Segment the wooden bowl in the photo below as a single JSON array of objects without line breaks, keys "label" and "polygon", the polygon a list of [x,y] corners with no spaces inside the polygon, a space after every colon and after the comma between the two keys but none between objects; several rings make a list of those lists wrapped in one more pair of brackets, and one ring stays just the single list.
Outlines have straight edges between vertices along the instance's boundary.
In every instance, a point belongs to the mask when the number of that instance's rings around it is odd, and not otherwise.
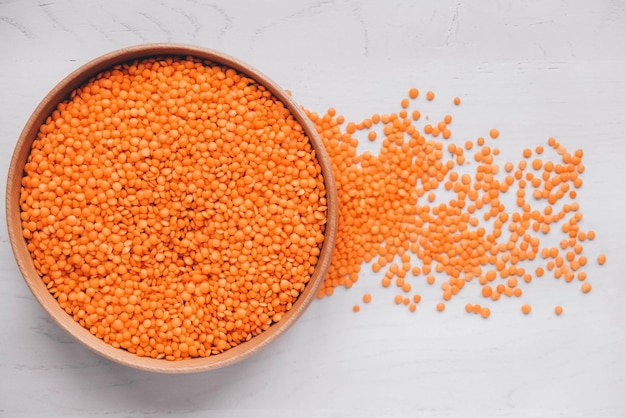
[{"label": "wooden bowl", "polygon": [[[41,305],[61,327],[90,349],[108,359],[127,366],[150,371],[166,373],[187,373],[219,368],[238,362],[265,347],[293,325],[313,300],[330,264],[337,226],[337,197],[331,164],[316,130],[302,110],[284,90],[266,76],[234,58],[218,52],[193,46],[174,44],[149,44],[122,49],[106,54],[84,65],[62,80],[40,103],[27,122],[19,138],[13,154],[8,172],[6,202],[7,222],[11,245],[19,268],[28,286]],[[259,335],[224,352],[206,357],[171,361],[138,356],[120,348],[116,348],[93,335],[64,311],[46,287],[36,269],[23,236],[20,214],[20,201],[21,181],[31,146],[37,135],[39,128],[57,105],[68,97],[71,92],[88,81],[92,77],[118,64],[130,61],[155,56],[190,56],[230,67],[249,76],[264,86],[290,110],[296,120],[301,124],[315,151],[322,170],[327,196],[327,222],[321,252],[311,279],[290,310],[285,313],[281,320]]]}]

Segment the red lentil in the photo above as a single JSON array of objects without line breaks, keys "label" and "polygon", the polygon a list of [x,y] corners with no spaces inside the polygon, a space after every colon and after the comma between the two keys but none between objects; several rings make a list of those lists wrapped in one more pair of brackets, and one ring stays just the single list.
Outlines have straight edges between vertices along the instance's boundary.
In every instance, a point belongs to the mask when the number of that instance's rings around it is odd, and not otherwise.
[{"label": "red lentil", "polygon": [[[565,202],[577,196],[569,192],[582,186],[582,151],[569,152],[553,138],[549,138],[547,151],[541,145],[523,150],[520,161],[496,162],[499,151],[486,145],[483,136],[471,141],[456,142],[452,131],[443,135],[447,145],[438,139],[454,118],[449,114],[440,122],[427,122],[421,128],[417,123],[421,110],[411,109],[412,117],[408,119],[408,112],[389,113],[373,119],[382,124],[381,148],[378,154],[357,152],[359,129],[344,129],[335,116],[308,112],[330,154],[338,186],[340,219],[337,243],[328,276],[318,297],[331,294],[334,287],[356,282],[362,263],[371,261],[372,269],[383,274],[381,283],[385,288],[391,285],[393,277],[402,271],[425,277],[427,284],[441,283],[443,301],[448,301],[472,286],[464,285],[473,281],[479,284],[479,294],[496,302],[502,296],[524,298],[522,285],[533,282],[533,271],[537,277],[550,275],[570,281],[577,276],[587,278],[582,270],[587,262],[582,241],[595,239],[595,231],[583,231],[579,224],[582,218],[577,202]],[[403,275],[395,284],[405,293],[421,283]],[[546,238],[563,233],[562,245],[553,247]],[[405,262],[401,271],[394,260],[409,255],[417,257]],[[468,303],[465,307],[480,315],[484,307]],[[471,169],[466,163],[465,152],[474,150]],[[497,139],[501,133],[495,128],[488,131],[491,139]],[[513,204],[505,204],[507,194],[514,196]],[[436,96],[430,90],[425,97],[431,101]],[[446,304],[439,302],[436,310],[443,311]],[[530,304],[523,304],[523,311],[530,312]],[[400,108],[415,106],[402,101]],[[542,157],[527,162],[534,153]],[[402,304],[402,295],[397,295],[396,303]],[[410,89],[409,98],[418,97]]]},{"label": "red lentil", "polygon": [[35,264],[51,294],[71,317],[104,342],[138,355],[173,360],[217,354],[246,341],[268,329],[289,310],[311,277],[323,241],[326,201],[321,170],[307,136],[286,107],[257,82],[229,68],[189,58],[166,57],[123,64],[99,74],[58,105],[40,129],[25,167],[21,199],[23,233]]}]

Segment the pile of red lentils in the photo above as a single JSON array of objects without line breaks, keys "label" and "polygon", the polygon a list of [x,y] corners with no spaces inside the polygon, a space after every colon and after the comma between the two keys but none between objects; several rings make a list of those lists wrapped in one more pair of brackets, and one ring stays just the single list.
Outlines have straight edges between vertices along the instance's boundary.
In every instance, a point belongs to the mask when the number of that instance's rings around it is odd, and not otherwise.
[{"label": "pile of red lentils", "polygon": [[51,294],[73,319],[103,341],[141,356],[173,360],[218,354],[254,337],[282,319],[309,282],[320,254],[326,220],[326,192],[320,166],[308,137],[288,109],[257,81],[224,66],[191,58],[166,57],[130,62],[99,74],[60,103],[41,127],[24,169],[21,198],[22,231],[36,268]]},{"label": "pile of red lentils", "polygon": [[[579,224],[582,218],[576,192],[583,184],[583,150],[569,151],[553,138],[549,138],[546,145],[524,150],[520,160],[499,162],[498,130],[491,129],[486,141],[482,136],[459,145],[452,138],[452,115],[448,114],[440,121],[428,121],[416,107],[419,91],[411,87],[396,113],[376,114],[360,122],[347,122],[331,108],[324,115],[308,112],[325,144],[333,165],[339,195],[339,227],[335,251],[329,272],[318,294],[320,298],[331,295],[338,286],[350,288],[358,280],[360,269],[368,262],[373,272],[379,273],[382,287],[395,289],[392,300],[414,312],[421,301],[420,285],[439,285],[442,293],[435,310],[444,311],[447,302],[468,287],[478,288],[480,299],[465,306],[466,311],[486,318],[491,315],[489,305],[503,297],[521,298],[524,284],[548,274],[567,282],[578,281],[584,294],[592,290],[584,268],[589,261],[583,250],[584,242],[596,238],[593,230],[581,230]],[[378,155],[357,152],[358,136],[381,143]],[[519,302],[523,314],[531,313],[531,304]],[[370,303],[373,295],[364,293],[362,303]],[[596,262],[603,265],[607,258],[600,253]],[[434,92],[425,93],[427,102],[435,99]],[[559,316],[564,309],[557,305],[553,311]],[[451,102],[458,107],[461,102],[457,96]],[[558,236],[558,246],[548,245]],[[352,309],[357,313],[362,305],[355,304]],[[515,204],[506,206],[512,194]]]},{"label": "pile of red lentils", "polygon": [[[255,80],[223,66],[190,58],[167,57],[130,62],[99,74],[60,103],[40,129],[24,169],[21,200],[23,234],[36,267],[51,294],[72,318],[103,341],[141,356],[174,360],[219,354],[254,337],[282,319],[309,282],[319,256],[326,222],[326,196],[323,176],[310,142],[287,108]],[[466,312],[490,317],[489,305],[503,297],[522,298],[523,284],[548,274],[567,282],[579,281],[583,293],[591,290],[585,271],[584,242],[596,238],[593,230],[582,230],[576,191],[582,186],[583,150],[571,152],[551,137],[544,146],[524,150],[520,160],[499,162],[498,130],[460,145],[452,140],[452,116],[448,114],[440,121],[430,121],[414,107],[420,91],[412,87],[395,114],[375,114],[359,123],[347,122],[331,108],[324,116],[308,111],[332,161],[339,199],[339,228],[331,266],[317,297],[330,296],[338,286],[352,287],[365,263],[381,276],[381,287],[396,289],[392,300],[414,312],[421,301],[419,283],[440,284],[442,295],[436,309],[444,312],[447,302],[468,287],[478,285],[481,302],[465,305]],[[358,153],[358,135],[380,143],[379,154]],[[559,246],[545,245],[544,237],[560,235]],[[519,304],[523,314],[531,313],[530,303]],[[505,197],[513,195],[515,206],[505,205]],[[600,253],[595,262],[603,265],[607,258]],[[368,292],[361,299],[366,304],[373,300]],[[425,94],[427,101],[435,100],[433,91]],[[564,308],[555,305],[554,311],[559,316]]]}]

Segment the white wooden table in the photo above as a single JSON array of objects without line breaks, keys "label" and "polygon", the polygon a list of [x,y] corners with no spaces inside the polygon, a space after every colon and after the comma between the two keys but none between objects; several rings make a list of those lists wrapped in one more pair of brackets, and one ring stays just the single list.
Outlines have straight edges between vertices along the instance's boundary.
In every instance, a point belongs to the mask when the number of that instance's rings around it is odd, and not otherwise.
[{"label": "white wooden table", "polygon": [[[424,289],[422,303],[414,315],[393,305],[393,296],[366,267],[352,290],[338,289],[334,296],[314,302],[301,321],[269,348],[242,363],[215,371],[191,375],[159,375],[130,369],[104,360],[82,347],[50,321],[23,282],[12,255],[4,222],[0,231],[0,417],[273,417],[413,416],[626,417],[626,221],[626,4],[622,1],[523,2],[509,1],[270,1],[266,2],[140,1],[5,0],[0,2],[0,168],[4,179],[15,142],[30,113],[49,90],[68,73],[98,55],[129,45],[164,41],[194,44],[227,52],[253,65],[293,92],[295,99],[309,109],[321,112],[332,106],[348,120],[358,121],[375,113],[393,113],[410,87],[435,91],[438,97],[422,110],[434,117],[453,112],[453,139],[459,143],[484,135],[493,127],[500,129],[502,158],[520,159],[522,148],[543,144],[552,135],[569,149],[584,148],[585,183],[578,196],[584,218],[581,227],[597,231],[597,239],[584,247],[591,261],[587,272],[594,291],[583,296],[577,283],[567,284],[547,277],[526,287],[524,298],[535,308],[529,317],[519,313],[520,300],[502,300],[492,305],[492,316],[487,320],[463,312],[465,302],[480,302],[476,285],[455,298],[443,315],[434,311],[440,293]],[[356,315],[351,308],[369,290],[375,298]],[[604,251],[608,263],[599,269],[594,257]],[[560,318],[551,311],[557,303],[566,307]],[[454,95],[463,99],[460,107],[450,105]]]}]

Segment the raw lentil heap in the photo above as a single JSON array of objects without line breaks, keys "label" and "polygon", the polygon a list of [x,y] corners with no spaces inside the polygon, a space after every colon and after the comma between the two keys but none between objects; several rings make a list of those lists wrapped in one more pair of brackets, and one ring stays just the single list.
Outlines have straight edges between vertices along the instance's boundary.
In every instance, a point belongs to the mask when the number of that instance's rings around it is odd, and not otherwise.
[{"label": "raw lentil heap", "polygon": [[[522,297],[522,286],[547,272],[566,282],[582,281],[582,293],[592,291],[584,269],[588,259],[583,253],[583,243],[596,237],[594,231],[583,231],[579,225],[582,218],[575,190],[582,186],[582,149],[571,153],[553,138],[548,139],[550,155],[545,155],[543,146],[524,150],[520,161],[497,163],[499,148],[488,145],[482,136],[459,145],[451,139],[452,115],[447,115],[435,123],[424,119],[414,105],[420,91],[411,87],[396,113],[376,114],[358,123],[348,122],[332,108],[322,115],[308,111],[325,145],[333,164],[339,199],[339,224],[335,250],[329,272],[318,294],[320,298],[331,295],[338,286],[351,287],[357,281],[363,263],[370,263],[373,272],[382,274],[382,287],[395,287],[394,302],[414,312],[421,299],[419,285],[440,283],[442,300],[434,308],[443,313],[447,302],[473,282],[481,303],[466,304],[465,311],[487,318],[492,314],[488,305],[503,297]],[[358,135],[371,141],[382,140],[378,156],[369,152],[357,153]],[[490,129],[490,142],[501,137],[498,129]],[[427,91],[425,105],[435,99],[435,93]],[[531,312],[530,304],[522,304],[520,309],[526,314]],[[551,308],[559,316],[564,310],[560,305]],[[605,264],[606,257],[600,254],[597,259],[599,265]],[[364,302],[371,302],[372,296],[366,293]],[[458,106],[462,101],[457,97],[451,102]],[[353,305],[353,310],[358,313],[360,305]],[[533,274],[530,267],[538,264]]]},{"label": "raw lentil heap", "polygon": [[260,84],[230,68],[190,58],[167,57],[142,60],[114,67],[89,81],[58,106],[41,127],[25,167],[21,198],[23,234],[42,279],[63,309],[91,333],[110,344],[140,355],[171,360],[207,356],[225,351],[265,331],[289,310],[311,277],[320,252],[326,217],[326,196],[321,170],[307,136],[287,108]]}]

